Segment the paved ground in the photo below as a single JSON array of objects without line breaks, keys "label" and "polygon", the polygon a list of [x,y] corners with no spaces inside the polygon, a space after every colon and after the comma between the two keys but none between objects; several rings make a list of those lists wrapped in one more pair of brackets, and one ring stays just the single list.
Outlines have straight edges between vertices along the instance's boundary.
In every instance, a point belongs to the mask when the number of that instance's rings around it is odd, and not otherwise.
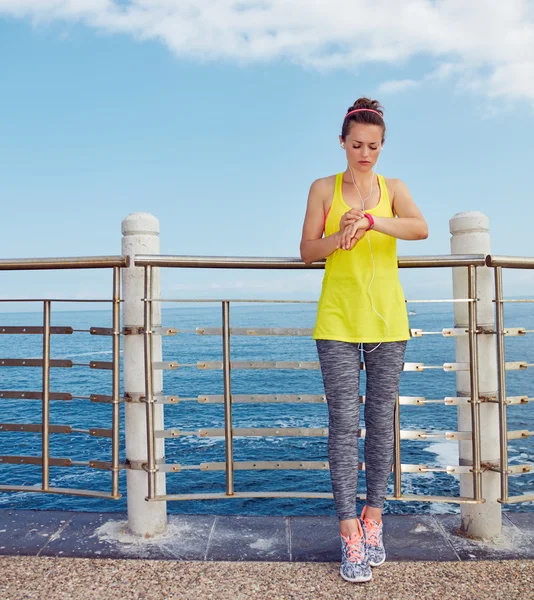
[{"label": "paved ground", "polygon": [[336,563],[210,562],[189,562],[138,560],[84,559],[44,557],[0,557],[0,596],[1,600],[36,599],[56,600],[159,599],[202,600],[206,599],[229,600],[253,599],[262,600],[339,600],[343,599],[388,600],[529,600],[534,598],[534,561],[499,561],[387,563],[374,571],[374,580],[365,584],[352,584],[341,580]]},{"label": "paved ground", "polygon": [[[340,553],[337,517],[253,517],[198,515],[173,515],[169,517],[169,525],[167,534],[151,539],[139,539],[128,534],[125,515],[121,513],[85,513],[81,512],[0,510],[0,555],[18,555],[84,558],[125,558],[169,560],[320,562],[338,562]],[[534,559],[534,512],[503,513],[503,535],[493,543],[487,544],[470,540],[457,534],[460,519],[459,515],[386,515],[384,519],[385,543],[390,561],[453,561],[523,559]]]},{"label": "paved ground", "polygon": [[0,510],[0,600],[32,599],[57,600],[155,599],[174,598],[182,600],[238,600],[252,598],[260,600],[301,600],[360,598],[368,600],[462,600],[534,600],[534,512],[503,513],[503,535],[490,543],[477,542],[458,535],[459,515],[387,515],[384,519],[388,562],[374,572],[374,580],[366,584],[350,584],[339,577],[339,547],[337,519],[329,517],[251,517],[200,515],[175,515],[170,517],[168,533],[153,539],[137,539],[128,533],[124,514]]}]

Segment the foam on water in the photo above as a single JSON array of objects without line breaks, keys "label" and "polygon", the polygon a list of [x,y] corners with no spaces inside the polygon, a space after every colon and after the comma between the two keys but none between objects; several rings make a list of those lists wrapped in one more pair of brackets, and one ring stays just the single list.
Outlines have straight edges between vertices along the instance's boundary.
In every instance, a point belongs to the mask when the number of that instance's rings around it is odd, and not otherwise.
[{"label": "foam on water", "polygon": [[426,449],[426,451],[434,453],[436,456],[436,461],[439,466],[443,468],[450,465],[459,465],[459,459],[458,444],[448,441],[444,441],[442,442],[436,442],[429,445]]}]

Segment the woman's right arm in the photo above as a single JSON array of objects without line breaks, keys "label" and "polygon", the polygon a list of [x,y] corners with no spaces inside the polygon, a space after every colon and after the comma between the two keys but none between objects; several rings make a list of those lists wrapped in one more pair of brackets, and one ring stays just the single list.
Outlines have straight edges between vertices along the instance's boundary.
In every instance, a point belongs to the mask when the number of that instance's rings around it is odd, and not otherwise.
[{"label": "woman's right arm", "polygon": [[332,192],[331,187],[326,179],[320,179],[313,182],[309,193],[306,213],[304,221],[300,249],[301,257],[306,264],[310,264],[316,261],[326,258],[340,247],[340,240],[341,236],[339,231],[329,236],[323,237],[324,226],[325,222],[325,200]]}]

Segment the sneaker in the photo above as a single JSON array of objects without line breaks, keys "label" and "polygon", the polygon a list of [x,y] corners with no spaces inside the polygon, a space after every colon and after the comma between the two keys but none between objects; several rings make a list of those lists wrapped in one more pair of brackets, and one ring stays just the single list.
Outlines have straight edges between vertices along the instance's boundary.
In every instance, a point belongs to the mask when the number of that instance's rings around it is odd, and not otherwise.
[{"label": "sneaker", "polygon": [[341,534],[342,560],[340,571],[341,576],[346,580],[352,582],[363,582],[370,581],[372,577],[371,569],[365,555],[365,550],[364,535],[359,520],[357,520],[358,531],[347,537]]},{"label": "sneaker", "polygon": [[382,565],[386,558],[385,549],[383,543],[383,526],[381,522],[365,518],[366,505],[363,510],[360,518],[364,536],[366,557],[370,566],[375,567]]}]

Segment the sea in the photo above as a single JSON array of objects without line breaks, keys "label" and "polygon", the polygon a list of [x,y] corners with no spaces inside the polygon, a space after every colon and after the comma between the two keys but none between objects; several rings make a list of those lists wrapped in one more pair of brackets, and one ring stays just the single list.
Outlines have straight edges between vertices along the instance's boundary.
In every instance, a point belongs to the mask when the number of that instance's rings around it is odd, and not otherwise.
[{"label": "sea", "polygon": [[[52,311],[52,326],[72,326],[76,333],[52,336],[51,357],[57,359],[70,359],[81,366],[51,369],[51,390],[81,396],[111,393],[111,372],[84,367],[92,360],[111,360],[111,338],[87,334],[90,327],[111,327],[111,314],[107,311]],[[222,336],[196,334],[196,328],[221,327],[221,305],[173,305],[163,307],[162,325],[180,330],[177,335],[163,337],[163,359],[185,365],[222,360]],[[276,499],[254,498],[168,502],[168,512],[255,515],[335,515],[332,499]],[[327,461],[327,437],[235,437],[234,442],[234,461],[266,460]],[[233,427],[327,427],[327,404],[233,404]],[[256,370],[233,370],[232,387],[233,394],[324,394],[319,370]],[[231,356],[233,361],[318,361],[315,344],[311,337],[231,336]],[[120,471],[121,499],[116,500],[27,492],[0,492],[0,508],[114,512],[126,510],[126,471]],[[232,327],[274,327],[309,328],[315,324],[316,304],[242,303],[230,305]],[[235,491],[294,491],[332,492],[328,470],[259,470],[235,472]],[[164,394],[188,398],[223,393],[222,370],[203,370],[191,365],[164,371]],[[83,429],[111,427],[111,406],[82,399],[51,402],[51,424]],[[208,438],[188,435],[166,440],[166,463],[189,465],[225,460],[224,438]],[[224,405],[187,401],[165,406],[165,427],[191,431],[209,427],[224,428]],[[50,446],[51,456],[82,461],[111,459],[111,440],[82,433],[51,434]],[[456,374],[439,368],[401,374],[400,395],[440,399],[456,395]],[[439,468],[458,463],[458,443],[436,437],[421,441],[402,440],[401,462]],[[401,406],[401,429],[422,429],[433,433],[457,430],[457,407],[440,404],[421,406]],[[524,370],[507,372],[507,396],[529,396],[533,402],[507,408],[509,430],[534,430],[534,366]],[[426,335],[409,341],[405,360],[436,367],[455,360],[455,340],[441,335]],[[225,472],[188,469],[167,475],[168,494],[225,492]],[[50,468],[50,486],[111,491],[111,473],[82,466]],[[459,496],[459,477],[441,472],[402,475],[402,493],[432,496]],[[410,327],[436,333],[454,326],[452,304],[409,304]],[[0,398],[1,423],[41,423],[41,403],[37,400]],[[42,355],[41,335],[0,335],[0,358],[36,358]],[[40,433],[0,431],[0,455],[40,456]],[[0,367],[1,390],[41,390],[41,369],[28,367]],[[0,464],[0,485],[32,485],[40,483],[40,466]],[[385,513],[454,513],[460,509],[456,503],[387,501]],[[534,363],[534,334],[506,338],[506,360]],[[505,325],[534,330],[533,304],[506,304]],[[534,465],[534,441],[533,437],[509,441],[509,464]],[[42,313],[0,313],[0,326],[29,326],[42,324]],[[510,476],[510,497],[534,492],[534,469],[529,473]],[[534,502],[506,505],[505,510],[533,511]],[[124,406],[121,406],[121,462],[124,458]],[[359,492],[365,492],[365,473],[359,475]],[[360,385],[363,394],[365,387],[365,372]],[[359,454],[363,458],[363,440]]]}]

